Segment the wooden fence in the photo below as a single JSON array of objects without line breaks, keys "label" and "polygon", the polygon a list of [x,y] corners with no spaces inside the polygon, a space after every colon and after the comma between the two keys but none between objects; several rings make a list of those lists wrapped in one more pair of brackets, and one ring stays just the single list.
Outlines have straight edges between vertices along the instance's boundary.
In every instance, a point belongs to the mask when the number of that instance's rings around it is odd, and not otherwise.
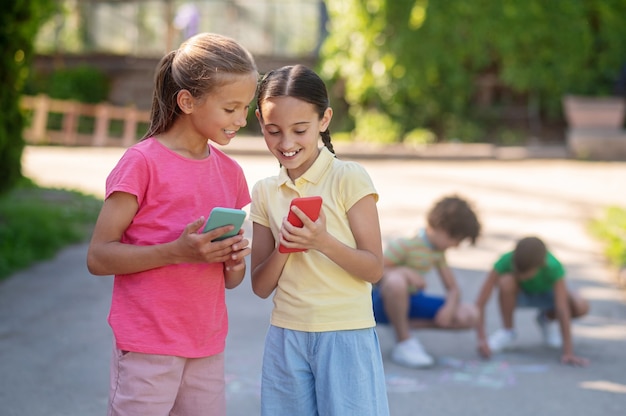
[{"label": "wooden fence", "polygon": [[57,144],[71,146],[77,145],[94,146],[118,146],[127,147],[135,143],[146,131],[150,115],[150,111],[141,111],[133,107],[117,107],[107,103],[93,104],[86,104],[74,101],[53,99],[45,95],[23,96],[20,105],[25,111],[29,120],[24,132],[24,138],[28,144]]}]

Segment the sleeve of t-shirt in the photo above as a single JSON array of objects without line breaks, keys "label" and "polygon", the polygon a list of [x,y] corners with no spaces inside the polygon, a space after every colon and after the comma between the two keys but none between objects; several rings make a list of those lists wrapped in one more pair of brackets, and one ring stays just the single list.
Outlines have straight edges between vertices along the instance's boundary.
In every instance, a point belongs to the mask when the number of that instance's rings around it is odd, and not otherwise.
[{"label": "sleeve of t-shirt", "polygon": [[238,165],[237,179],[238,185],[236,188],[238,191],[237,197],[236,208],[241,209],[247,205],[250,204],[251,200],[250,194],[246,178],[242,168]]},{"label": "sleeve of t-shirt", "polygon": [[115,192],[123,192],[131,194],[137,197],[138,204],[141,205],[148,185],[149,177],[149,171],[147,163],[143,155],[130,147],[124,154],[110,173],[107,178],[106,183],[105,199]]},{"label": "sleeve of t-shirt", "polygon": [[561,262],[553,255],[548,251],[546,258],[546,266],[548,270],[550,278],[553,282],[555,282],[565,277],[565,269]]},{"label": "sleeve of t-shirt", "polygon": [[353,162],[348,162],[343,165],[341,175],[341,185],[340,194],[344,196],[344,205],[347,212],[354,204],[367,195],[373,195],[377,203],[379,196],[369,175],[365,169],[360,164]]},{"label": "sleeve of t-shirt", "polygon": [[509,273],[513,271],[513,253],[512,251],[502,255],[493,265],[494,270],[500,274]]},{"label": "sleeve of t-shirt", "polygon": [[250,210],[250,218],[252,222],[257,223],[266,227],[270,228],[269,216],[267,210],[267,205],[265,195],[265,187],[263,181],[259,181],[253,186],[252,193],[252,200]]},{"label": "sleeve of t-shirt", "polygon": [[395,265],[398,266],[406,264],[406,259],[407,255],[406,244],[405,239],[397,239],[390,242],[384,252],[384,258]]}]

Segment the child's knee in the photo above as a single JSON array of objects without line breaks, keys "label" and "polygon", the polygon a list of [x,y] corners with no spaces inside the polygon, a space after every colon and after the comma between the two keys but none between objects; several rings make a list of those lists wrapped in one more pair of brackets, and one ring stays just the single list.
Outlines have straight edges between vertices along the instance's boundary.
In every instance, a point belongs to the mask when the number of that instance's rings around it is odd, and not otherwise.
[{"label": "child's knee", "polygon": [[457,312],[456,319],[456,326],[459,328],[471,328],[475,327],[478,323],[479,319],[479,314],[478,309],[475,305],[469,304],[462,304],[459,308]]},{"label": "child's knee", "polygon": [[590,305],[589,301],[585,299],[578,296],[573,296],[573,304],[572,317],[577,318],[581,317],[588,314],[590,310]]},{"label": "child's knee", "polygon": [[380,286],[380,292],[382,297],[385,301],[387,303],[395,299],[400,296],[405,296],[408,292],[407,286],[402,284],[398,282],[385,282],[385,284]]},{"label": "child's knee", "polygon": [[383,295],[387,294],[392,293],[398,294],[399,293],[407,295],[408,283],[401,271],[393,270],[392,271],[386,272],[383,278],[380,286]]}]

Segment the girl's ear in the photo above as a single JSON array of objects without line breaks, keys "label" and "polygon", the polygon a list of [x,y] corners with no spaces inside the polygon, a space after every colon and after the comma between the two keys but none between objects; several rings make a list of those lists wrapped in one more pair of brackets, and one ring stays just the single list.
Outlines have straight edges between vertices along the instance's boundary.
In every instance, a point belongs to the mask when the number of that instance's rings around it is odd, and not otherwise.
[{"label": "girl's ear", "polygon": [[255,111],[255,114],[262,132],[264,132],[264,127],[262,119],[262,116],[259,110],[257,108]]},{"label": "girl's ear", "polygon": [[323,132],[327,130],[333,115],[333,111],[331,107],[328,107],[325,111],[323,116],[321,120],[320,121],[320,132]]},{"label": "girl's ear", "polygon": [[195,99],[188,90],[182,88],[177,94],[177,103],[179,107],[185,114],[189,114],[193,112],[194,102],[195,104]]}]

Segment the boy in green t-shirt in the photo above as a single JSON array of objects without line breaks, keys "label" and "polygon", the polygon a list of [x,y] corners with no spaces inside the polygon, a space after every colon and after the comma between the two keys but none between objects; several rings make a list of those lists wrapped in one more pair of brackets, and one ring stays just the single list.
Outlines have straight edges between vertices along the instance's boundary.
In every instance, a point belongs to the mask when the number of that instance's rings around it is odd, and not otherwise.
[{"label": "boy in green t-shirt", "polygon": [[[503,255],[496,262],[480,290],[477,302],[479,313],[479,322],[477,329],[479,351],[482,356],[488,357],[511,346],[516,338],[516,334],[513,328],[513,315],[516,307],[532,307],[538,309],[537,322],[541,329],[545,344],[553,348],[562,348],[561,363],[585,366],[589,360],[575,355],[573,351],[570,323],[572,318],[579,318],[589,312],[589,303],[576,294],[568,290],[565,281],[565,271],[562,265],[547,249],[543,241],[536,237],[527,237],[518,241],[514,250]],[[492,291],[497,286],[499,290],[499,302],[503,327],[487,338],[484,323],[484,309]]]}]

